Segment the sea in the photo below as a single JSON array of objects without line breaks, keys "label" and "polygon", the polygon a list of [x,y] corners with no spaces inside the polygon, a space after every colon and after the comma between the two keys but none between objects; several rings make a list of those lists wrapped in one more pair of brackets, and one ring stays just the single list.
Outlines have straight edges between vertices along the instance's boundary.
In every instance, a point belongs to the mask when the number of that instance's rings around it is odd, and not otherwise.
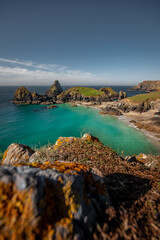
[{"label": "sea", "polygon": [[[84,106],[72,107],[70,103],[64,104],[59,104],[56,109],[47,109],[46,106],[38,105],[16,105],[11,102],[15,91],[17,87],[15,86],[2,86],[0,89],[0,151],[4,152],[11,143],[18,143],[25,144],[33,148],[39,148],[42,146],[49,144],[55,144],[56,140],[61,136],[70,137],[68,136],[80,137],[85,133],[89,133],[98,138],[103,144],[108,146],[115,150],[116,152],[125,156],[142,153],[158,154],[159,150],[155,144],[140,131],[132,127],[121,121],[116,117],[105,115],[100,115],[98,109]],[[131,86],[109,86],[118,92],[121,90],[127,92],[128,96],[132,96],[140,92],[128,91]],[[28,90],[35,91],[42,95],[50,86],[27,86]],[[72,86],[62,86],[64,91],[65,90]],[[90,86],[97,89],[105,86]]]}]

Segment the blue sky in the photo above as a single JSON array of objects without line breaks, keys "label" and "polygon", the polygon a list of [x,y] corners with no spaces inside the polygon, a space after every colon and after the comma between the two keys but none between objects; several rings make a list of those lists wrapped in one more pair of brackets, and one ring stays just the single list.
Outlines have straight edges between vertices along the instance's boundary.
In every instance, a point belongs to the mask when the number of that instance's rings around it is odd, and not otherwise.
[{"label": "blue sky", "polygon": [[51,85],[56,78],[64,85],[135,85],[144,80],[160,80],[160,0],[71,0],[16,0],[12,1],[6,0],[0,2],[0,85]]}]

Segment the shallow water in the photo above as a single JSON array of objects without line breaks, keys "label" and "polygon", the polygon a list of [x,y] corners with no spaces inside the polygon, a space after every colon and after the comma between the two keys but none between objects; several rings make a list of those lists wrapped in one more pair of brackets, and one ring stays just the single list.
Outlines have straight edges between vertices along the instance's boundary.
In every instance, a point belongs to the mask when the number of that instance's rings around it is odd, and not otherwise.
[{"label": "shallow water", "polygon": [[3,151],[8,147],[8,145],[14,142],[25,144],[33,147],[37,146],[38,147],[50,143],[54,143],[61,136],[72,136],[79,137],[85,133],[89,133],[99,138],[101,142],[120,153],[124,150],[124,155],[137,154],[141,152],[146,153],[157,153],[156,147],[140,132],[128,126],[116,118],[109,116],[99,114],[99,110],[83,106],[73,107],[69,104],[61,104],[55,109],[47,109],[43,106],[37,105],[29,105],[25,106],[21,105],[15,105],[10,103],[7,108],[3,108],[3,113],[0,118],[0,150]]}]

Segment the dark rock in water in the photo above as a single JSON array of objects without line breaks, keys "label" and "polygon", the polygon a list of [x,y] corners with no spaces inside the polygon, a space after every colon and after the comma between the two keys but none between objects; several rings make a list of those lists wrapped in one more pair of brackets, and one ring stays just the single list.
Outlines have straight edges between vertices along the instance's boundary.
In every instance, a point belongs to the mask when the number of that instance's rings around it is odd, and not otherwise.
[{"label": "dark rock in water", "polygon": [[72,107],[77,107],[77,104],[73,104]]},{"label": "dark rock in water", "polygon": [[62,91],[63,93],[63,90],[58,80],[56,80],[52,86],[45,92],[45,96],[46,95],[51,98],[51,97],[55,97],[61,93]]},{"label": "dark rock in water", "polygon": [[55,105],[50,105],[52,106],[47,106],[47,109],[53,109],[58,107]]},{"label": "dark rock in water", "polygon": [[24,87],[19,87],[21,88],[16,89],[12,102],[16,104],[36,104],[36,105],[38,104],[49,105],[54,103],[55,102],[53,98],[49,98],[48,96],[44,95],[40,95],[36,92],[32,92],[28,90],[28,89]]},{"label": "dark rock in water", "polygon": [[50,165],[44,164],[38,164],[34,163],[29,166],[0,166],[0,188],[1,192],[0,201],[0,212],[1,216],[0,233],[2,239],[13,239],[13,234],[16,239],[56,239],[76,239],[83,240],[92,239],[92,236],[95,226],[100,223],[100,218],[103,214],[105,208],[110,206],[109,196],[106,190],[103,178],[95,170],[91,171],[84,165],[76,163],[58,163]]},{"label": "dark rock in water", "polygon": [[123,115],[119,110],[113,107],[108,106],[104,108],[98,113],[103,114],[115,115],[118,116]]},{"label": "dark rock in water", "polygon": [[54,100],[49,98],[49,97],[44,95],[40,95],[36,92],[32,92],[28,90],[28,89],[24,87],[19,87],[21,88],[17,88],[14,95],[12,102],[16,104],[42,104],[46,105],[54,103]]},{"label": "dark rock in water", "polygon": [[120,100],[123,99],[127,97],[127,93],[123,91],[121,91],[120,90],[119,95],[118,99]]}]

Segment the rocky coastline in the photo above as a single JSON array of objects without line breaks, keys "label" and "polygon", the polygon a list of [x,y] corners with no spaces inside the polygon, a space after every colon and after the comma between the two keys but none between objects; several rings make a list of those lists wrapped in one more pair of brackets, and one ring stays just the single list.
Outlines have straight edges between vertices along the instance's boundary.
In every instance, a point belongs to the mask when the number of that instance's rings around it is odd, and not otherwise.
[{"label": "rocky coastline", "polygon": [[[160,117],[156,113],[160,112],[160,90],[149,94],[142,94],[134,96],[135,97],[128,98],[126,93],[121,91],[117,94],[113,89],[104,87],[98,90],[92,88],[80,87],[74,87],[64,91],[57,79],[52,86],[48,89],[44,95],[40,95],[35,92],[31,92],[24,87],[19,87],[16,91],[12,102],[16,104],[33,104],[50,105],[47,109],[52,109],[56,108],[55,103],[59,104],[64,103],[70,103],[74,106],[82,105],[87,106],[95,107],[100,109],[100,114],[107,114],[115,116],[125,116],[131,124],[132,126],[144,131],[145,135],[146,135],[152,139],[158,144],[160,144]],[[159,86],[159,81],[154,81],[151,83],[147,81],[147,86],[150,86],[150,91],[152,86]],[[142,83],[139,86],[146,86],[146,81]],[[145,89],[142,87],[140,87],[140,89]]]},{"label": "rocky coastline", "polygon": [[100,89],[101,90],[97,90],[93,88],[81,87],[77,87],[71,88],[65,91],[64,92],[58,80],[56,80],[52,86],[46,91],[44,95],[40,95],[36,92],[32,92],[27,89],[28,88],[22,87],[16,89],[12,102],[15,104],[34,104],[51,105],[55,103],[64,103],[77,101],[88,102],[95,102],[99,104],[102,102],[107,102],[112,101],[118,99],[123,99],[127,97],[127,94],[121,90],[119,94],[112,89],[110,88],[105,87]]}]

